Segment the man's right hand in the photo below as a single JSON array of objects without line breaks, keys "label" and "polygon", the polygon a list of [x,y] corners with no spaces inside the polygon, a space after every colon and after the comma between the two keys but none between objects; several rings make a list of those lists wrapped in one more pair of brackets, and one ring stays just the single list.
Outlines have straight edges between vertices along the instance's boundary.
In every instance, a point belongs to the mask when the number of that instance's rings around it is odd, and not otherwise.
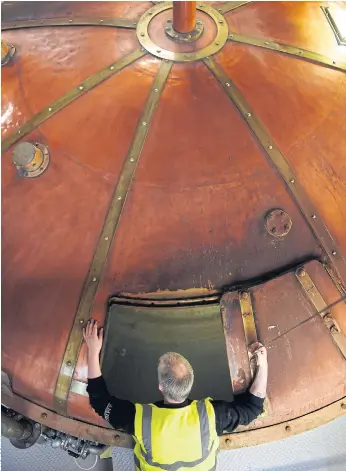
[{"label": "man's right hand", "polygon": [[266,366],[268,365],[267,358],[267,350],[261,343],[257,342],[250,346],[250,350],[252,354],[256,357],[257,366]]}]

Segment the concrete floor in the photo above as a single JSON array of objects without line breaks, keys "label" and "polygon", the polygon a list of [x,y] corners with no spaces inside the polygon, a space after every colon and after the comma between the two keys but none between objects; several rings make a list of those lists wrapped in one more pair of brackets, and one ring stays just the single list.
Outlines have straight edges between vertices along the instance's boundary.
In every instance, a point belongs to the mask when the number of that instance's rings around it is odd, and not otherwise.
[{"label": "concrete floor", "polygon": [[[317,429],[278,442],[265,444],[260,446],[221,452],[219,456],[218,471],[346,471],[346,415]],[[37,445],[27,450],[19,450],[13,447],[6,438],[2,438],[2,456],[1,471],[79,471],[73,459],[61,450],[54,450],[49,447]],[[100,461],[92,470],[96,471],[134,471],[132,451],[119,448],[113,448],[113,469],[111,459]],[[91,467],[96,459],[91,457],[78,463],[86,469]]]}]

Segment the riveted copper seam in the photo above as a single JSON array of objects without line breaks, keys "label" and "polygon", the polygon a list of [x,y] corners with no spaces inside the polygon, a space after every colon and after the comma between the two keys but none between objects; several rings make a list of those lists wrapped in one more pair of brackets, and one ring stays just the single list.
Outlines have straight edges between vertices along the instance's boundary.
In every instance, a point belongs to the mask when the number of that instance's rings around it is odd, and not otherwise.
[{"label": "riveted copper seam", "polygon": [[52,26],[56,27],[63,26],[103,26],[123,28],[135,29],[137,23],[135,20],[123,18],[106,18],[98,17],[94,18],[88,17],[82,18],[57,18],[34,20],[28,20],[5,22],[1,24],[1,30],[7,30],[42,27]]},{"label": "riveted copper seam", "polygon": [[64,95],[49,105],[38,113],[2,141],[2,153],[6,152],[12,145],[35,129],[43,122],[75,100],[102,82],[115,74],[141,57],[142,57],[147,53],[140,49],[136,49],[115,62],[97,72],[83,81]]},{"label": "riveted copper seam", "polygon": [[221,13],[224,14],[233,10],[252,2],[246,1],[242,1],[244,2],[238,1],[240,2],[233,1],[235,2],[230,1],[232,2],[226,2],[216,9]]},{"label": "riveted copper seam", "polygon": [[346,339],[345,335],[341,332],[339,327],[336,322],[328,311],[327,305],[325,301],[310,277],[305,267],[301,267],[296,270],[295,274],[298,280],[310,301],[320,315],[329,331],[335,343],[340,350],[345,359],[346,357]]},{"label": "riveted copper seam", "polygon": [[239,302],[242,315],[243,324],[244,328],[244,333],[247,347],[254,343],[258,341],[257,334],[256,326],[255,325],[254,314],[252,305],[251,296],[250,292],[246,291],[243,291],[238,293]]},{"label": "riveted copper seam", "polygon": [[301,59],[324,65],[339,70],[346,71],[346,63],[315,52],[285,44],[275,42],[265,39],[243,35],[231,32],[228,37],[229,40],[235,42],[259,47],[291,55]]},{"label": "riveted copper seam", "polygon": [[160,67],[149,94],[136,128],[133,140],[119,177],[98,243],[94,255],[81,297],[80,301],[61,366],[54,394],[54,402],[56,411],[63,415],[67,414],[67,400],[82,341],[82,330],[87,320],[95,296],[105,263],[124,205],[150,126],[154,112],[172,66],[172,62],[162,60]]},{"label": "riveted copper seam", "polygon": [[341,283],[346,285],[346,262],[333,238],[324,224],[322,220],[290,166],[270,135],[258,118],[254,113],[243,96],[222,68],[215,62],[213,58],[205,58],[204,63],[217,79],[229,97],[235,105],[263,148],[267,157],[274,166],[287,186],[301,211],[325,252],[328,262],[334,269],[339,277]]}]

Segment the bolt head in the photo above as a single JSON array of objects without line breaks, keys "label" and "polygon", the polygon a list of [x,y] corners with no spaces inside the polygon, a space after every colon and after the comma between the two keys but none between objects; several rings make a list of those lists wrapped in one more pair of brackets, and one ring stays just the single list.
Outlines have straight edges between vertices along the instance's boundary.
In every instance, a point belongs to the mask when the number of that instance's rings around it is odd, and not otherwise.
[{"label": "bolt head", "polygon": [[300,268],[298,271],[298,276],[305,276],[306,274],[306,272],[304,268]]},{"label": "bolt head", "polygon": [[290,432],[291,430],[291,428],[288,424],[285,428],[286,432]]},{"label": "bolt head", "polygon": [[46,413],[42,413],[41,415],[41,419],[44,420],[48,419],[47,418],[47,414]]}]

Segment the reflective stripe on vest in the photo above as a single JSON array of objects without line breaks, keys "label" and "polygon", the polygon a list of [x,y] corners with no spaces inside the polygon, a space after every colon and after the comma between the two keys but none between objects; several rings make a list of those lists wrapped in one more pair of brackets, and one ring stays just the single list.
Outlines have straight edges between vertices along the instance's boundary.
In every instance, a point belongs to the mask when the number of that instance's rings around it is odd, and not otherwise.
[{"label": "reflective stripe on vest", "polygon": [[[140,462],[137,456],[135,455],[134,454],[134,458],[136,469],[137,470],[141,471],[141,467]],[[214,466],[207,471],[216,471],[217,467],[217,463],[215,461],[215,465],[212,465]]]},{"label": "reflective stripe on vest", "polygon": [[[208,458],[211,453],[215,453],[214,447],[214,443],[213,441],[209,450],[210,431],[208,414],[206,408],[205,401],[199,401],[196,403],[199,418],[202,454],[201,458],[192,462],[186,462],[180,461],[170,464],[165,464],[154,462],[152,456],[152,436],[151,432],[152,418],[152,407],[148,405],[143,405],[142,428],[142,438],[146,453],[142,448],[142,456],[149,465],[167,471],[177,471],[181,468],[192,468],[200,464]],[[140,463],[137,457],[135,457],[135,464],[140,469]],[[216,469],[216,465],[215,465],[209,470],[211,471]]]}]

